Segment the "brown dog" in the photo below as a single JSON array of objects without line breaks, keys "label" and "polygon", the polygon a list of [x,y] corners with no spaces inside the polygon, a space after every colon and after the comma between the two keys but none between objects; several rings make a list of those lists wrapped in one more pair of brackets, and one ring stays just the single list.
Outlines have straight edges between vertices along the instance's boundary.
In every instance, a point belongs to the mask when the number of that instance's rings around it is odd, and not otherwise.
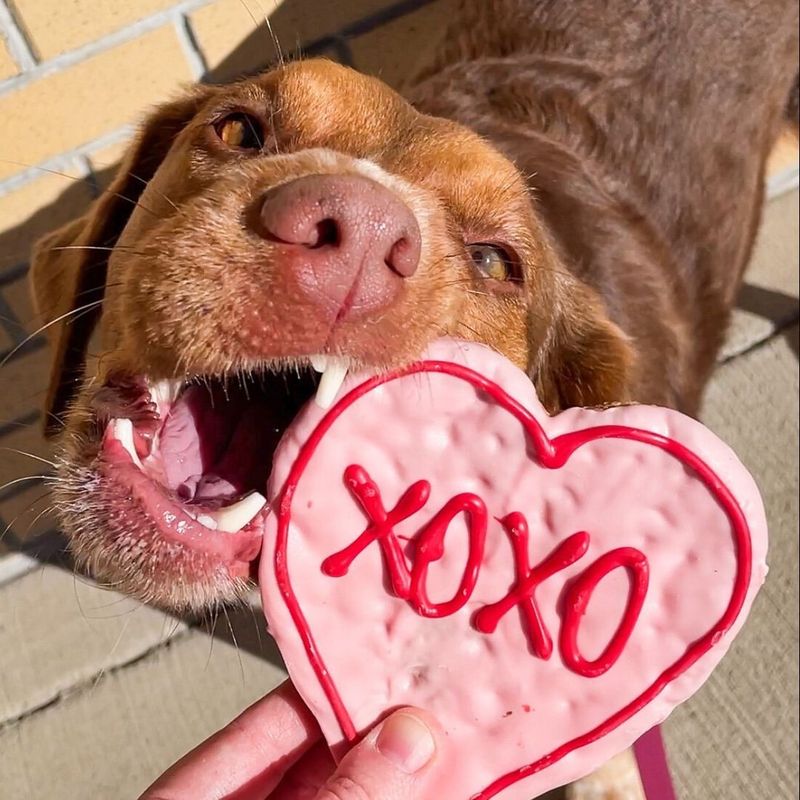
[{"label": "brown dog", "polygon": [[[765,166],[797,69],[797,3],[792,0],[547,0],[466,0],[437,56],[403,98],[378,81],[322,60],[291,64],[228,87],[201,86],[151,115],[112,185],[86,216],[45,239],[37,249],[32,277],[38,307],[48,320],[103,296],[102,310],[50,328],[57,358],[49,410],[67,416],[57,495],[61,517],[79,563],[119,589],[171,608],[195,610],[237,598],[245,590],[258,549],[261,512],[247,499],[263,488],[276,438],[315,389],[309,360],[318,353],[381,369],[415,358],[428,341],[445,334],[487,342],[528,371],[548,409],[641,400],[696,413],[750,252],[761,212]],[[99,360],[84,371],[86,347],[97,317]]]},{"label": "brown dog", "polygon": [[[215,510],[263,486],[276,437],[314,389],[309,376],[285,381],[318,353],[345,356],[354,364],[384,367],[414,358],[431,339],[446,334],[488,342],[528,371],[549,409],[630,401],[664,404],[695,414],[750,252],[761,210],[765,163],[796,73],[797,5],[793,0],[560,2],[465,2],[435,61],[409,91],[410,104],[377,81],[324,61],[292,64],[229,87],[202,87],[159,109],[147,120],[114,183],[86,216],[48,237],[37,249],[32,275],[38,309],[50,320],[105,294],[99,328],[99,360],[80,389],[84,356],[97,311],[50,328],[57,357],[49,411],[68,415],[58,503],[78,561],[120,589],[173,608],[199,608],[240,595],[258,547],[257,536],[177,536],[158,517]],[[130,475],[100,446],[108,421],[127,418],[145,470]],[[194,418],[183,440],[163,426],[168,415],[182,423]],[[244,413],[249,421],[234,437],[234,422]],[[210,391],[180,389],[198,380]]]}]

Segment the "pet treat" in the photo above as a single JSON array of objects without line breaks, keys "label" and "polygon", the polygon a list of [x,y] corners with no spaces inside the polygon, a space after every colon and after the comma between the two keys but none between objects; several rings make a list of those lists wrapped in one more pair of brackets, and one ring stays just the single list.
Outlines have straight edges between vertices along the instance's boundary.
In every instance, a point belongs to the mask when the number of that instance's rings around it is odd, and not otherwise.
[{"label": "pet treat", "polygon": [[767,533],[763,507],[755,483],[730,449],[701,424],[671,409],[634,405],[598,410],[572,409],[550,418],[542,408],[526,375],[497,353],[480,345],[444,339],[434,344],[419,363],[391,375],[348,377],[329,411],[310,402],[286,433],[276,453],[269,491],[272,504],[261,561],[260,579],[266,615],[295,685],[316,716],[335,755],[340,754],[391,709],[408,704],[432,711],[447,732],[442,785],[431,789],[437,800],[489,799],[525,800],[583,776],[632,743],[702,685],[737,633],[766,574]]}]

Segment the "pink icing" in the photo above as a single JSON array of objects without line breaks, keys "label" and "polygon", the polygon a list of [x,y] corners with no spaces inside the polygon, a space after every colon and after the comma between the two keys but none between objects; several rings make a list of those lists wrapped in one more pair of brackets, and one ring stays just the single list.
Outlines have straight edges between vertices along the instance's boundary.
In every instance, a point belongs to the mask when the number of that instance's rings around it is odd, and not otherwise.
[{"label": "pink icing", "polygon": [[[333,745],[352,740],[391,707],[407,703],[429,707],[444,723],[459,770],[450,774],[441,798],[526,798],[583,774],[627,745],[698,687],[724,652],[763,578],[766,530],[757,490],[728,449],[697,423],[666,409],[631,407],[599,412],[575,410],[551,419],[539,407],[524,376],[487,348],[443,341],[421,363],[399,373],[348,385],[349,392],[326,416],[311,406],[297,421],[277,452],[271,489],[281,487],[274,540],[267,534],[261,575],[266,613],[293,677]],[[551,631],[560,633],[555,654]]]}]

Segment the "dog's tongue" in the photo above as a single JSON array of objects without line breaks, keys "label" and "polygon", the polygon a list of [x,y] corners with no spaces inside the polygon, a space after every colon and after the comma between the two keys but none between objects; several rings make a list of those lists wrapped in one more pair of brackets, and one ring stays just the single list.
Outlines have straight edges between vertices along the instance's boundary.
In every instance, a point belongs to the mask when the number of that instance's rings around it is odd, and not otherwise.
[{"label": "dog's tongue", "polygon": [[444,340],[435,344],[421,363],[393,377],[350,377],[329,412],[310,403],[287,431],[275,455],[269,496],[276,499],[264,539],[260,576],[265,611],[292,678],[337,754],[394,707],[421,706],[436,715],[447,733],[440,781],[432,777],[428,796],[443,800],[496,797],[524,800],[582,776],[630,744],[699,687],[728,648],[765,576],[766,524],[756,485],[729,449],[700,424],[673,411],[640,405],[602,411],[571,410],[551,419],[544,413],[526,376],[498,354],[482,346]]}]

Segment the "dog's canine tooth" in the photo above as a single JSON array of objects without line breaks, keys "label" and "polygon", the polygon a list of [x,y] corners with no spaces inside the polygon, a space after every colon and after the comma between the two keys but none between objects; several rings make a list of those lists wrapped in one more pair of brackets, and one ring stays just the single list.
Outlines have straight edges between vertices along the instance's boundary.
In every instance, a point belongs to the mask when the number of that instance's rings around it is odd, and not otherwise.
[{"label": "dog's canine tooth", "polygon": [[178,396],[182,387],[182,381],[165,379],[155,382],[149,386],[150,397],[160,412],[163,406],[168,406],[174,403]]},{"label": "dog's canine tooth", "polygon": [[[266,498],[257,492],[252,492],[234,504],[209,513],[215,524],[216,530],[223,532],[234,533],[245,527],[266,505]],[[198,516],[198,521],[205,525],[205,521]]]},{"label": "dog's canine tooth", "polygon": [[308,357],[311,365],[314,370],[320,373],[324,373],[328,364],[328,356],[323,354],[316,354]]},{"label": "dog's canine tooth", "polygon": [[135,465],[142,469],[142,464],[135,447],[133,435],[134,430],[132,420],[125,418],[118,418],[111,421],[112,431],[113,436],[123,447],[130,456]]},{"label": "dog's canine tooth", "polygon": [[[337,357],[329,356],[324,358],[324,366],[315,398],[317,405],[324,409],[328,409],[334,402],[350,367],[350,359],[346,357]],[[313,360],[314,369],[318,369]]]}]

